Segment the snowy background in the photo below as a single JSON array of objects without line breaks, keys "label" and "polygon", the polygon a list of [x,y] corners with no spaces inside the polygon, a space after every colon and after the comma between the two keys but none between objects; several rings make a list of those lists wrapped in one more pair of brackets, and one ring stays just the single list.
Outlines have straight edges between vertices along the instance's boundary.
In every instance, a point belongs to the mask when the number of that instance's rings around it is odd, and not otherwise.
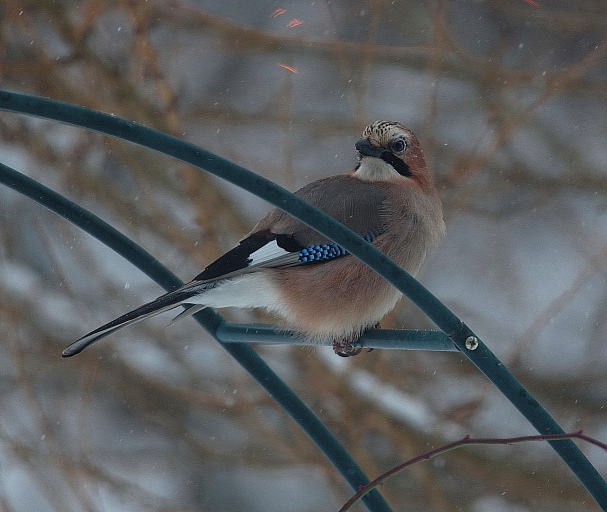
[{"label": "snowy background", "polygon": [[[423,145],[444,204],[448,237],[422,268],[419,279],[471,327],[563,426],[607,441],[607,3],[598,1],[464,0],[392,1],[164,1],[14,2],[0,1],[0,87],[62,100],[119,115],[178,136],[232,160],[293,190],[312,180],[349,170],[356,162],[354,144],[364,126],[377,119],[396,120],[415,130]],[[74,359],[60,360],[61,349],[84,333],[161,293],[160,288],[100,243],[13,191],[0,187],[0,511],[331,511],[346,501],[352,491],[303,432],[219,346],[189,319],[166,330],[168,314],[123,330]],[[108,137],[38,119],[0,112],[0,160],[78,202],[128,235],[186,281],[235,243],[269,207],[253,196],[170,159]],[[464,435],[505,437],[535,433],[523,418],[466,359],[456,354],[377,351],[343,361],[324,349],[265,346],[257,351],[322,419],[372,478],[413,456]],[[590,497],[547,444],[461,449],[416,466],[389,481],[380,491],[396,511],[598,511]],[[432,328],[430,322],[404,300],[383,327]],[[580,445],[599,470],[607,475],[607,455],[594,447]],[[225,316],[236,321],[272,321],[244,311],[227,311]]]}]

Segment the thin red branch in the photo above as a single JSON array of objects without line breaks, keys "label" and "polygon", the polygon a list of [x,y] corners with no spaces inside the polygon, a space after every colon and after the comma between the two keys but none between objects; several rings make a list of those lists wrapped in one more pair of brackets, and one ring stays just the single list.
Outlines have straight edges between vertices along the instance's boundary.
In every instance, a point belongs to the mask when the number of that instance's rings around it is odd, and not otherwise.
[{"label": "thin red branch", "polygon": [[346,512],[372,490],[384,483],[388,479],[408,467],[416,463],[427,460],[437,455],[445,453],[451,450],[465,446],[474,445],[504,445],[535,441],[553,441],[573,439],[579,439],[595,445],[607,452],[607,444],[588,436],[584,435],[582,430],[572,433],[541,435],[533,435],[505,438],[472,438],[468,435],[456,441],[425,452],[397,466],[382,474],[365,486],[361,486],[357,493],[352,496],[338,512]]}]

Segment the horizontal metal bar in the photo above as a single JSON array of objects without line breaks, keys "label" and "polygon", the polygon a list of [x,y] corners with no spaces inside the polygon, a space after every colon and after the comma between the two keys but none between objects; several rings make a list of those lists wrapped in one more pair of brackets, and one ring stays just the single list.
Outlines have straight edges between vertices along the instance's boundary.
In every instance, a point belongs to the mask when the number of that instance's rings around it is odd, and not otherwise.
[{"label": "horizontal metal bar", "polygon": [[[457,348],[449,338],[442,331],[430,330],[373,329],[368,331],[353,345],[366,348],[435,351],[446,351],[459,352]],[[250,343],[271,344],[310,345],[310,342],[288,330],[276,326],[263,324],[245,324],[224,322],[216,329],[216,334],[221,343]],[[314,344],[321,346],[331,346],[332,340],[327,340]]]}]

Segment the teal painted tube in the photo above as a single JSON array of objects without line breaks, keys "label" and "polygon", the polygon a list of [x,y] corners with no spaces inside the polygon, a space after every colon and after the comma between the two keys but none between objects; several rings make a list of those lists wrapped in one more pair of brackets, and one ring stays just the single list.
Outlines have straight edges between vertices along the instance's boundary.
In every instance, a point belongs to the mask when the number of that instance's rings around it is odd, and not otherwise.
[{"label": "teal painted tube", "polygon": [[[452,341],[440,331],[426,330],[403,330],[373,329],[365,333],[355,345],[363,348],[436,351],[458,351]],[[249,343],[272,344],[309,345],[305,340],[298,340],[293,334],[270,325],[256,324],[240,324],[225,322],[217,328],[217,335],[223,343]],[[318,344],[321,346],[331,346],[331,339]]]}]

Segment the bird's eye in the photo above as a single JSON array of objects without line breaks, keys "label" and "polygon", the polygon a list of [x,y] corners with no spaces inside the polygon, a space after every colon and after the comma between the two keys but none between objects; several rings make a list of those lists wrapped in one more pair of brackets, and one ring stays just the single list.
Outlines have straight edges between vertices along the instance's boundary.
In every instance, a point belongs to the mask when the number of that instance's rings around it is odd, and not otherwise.
[{"label": "bird's eye", "polygon": [[405,140],[401,139],[397,139],[391,143],[391,150],[396,153],[398,153],[402,152],[407,148],[407,144]]}]

